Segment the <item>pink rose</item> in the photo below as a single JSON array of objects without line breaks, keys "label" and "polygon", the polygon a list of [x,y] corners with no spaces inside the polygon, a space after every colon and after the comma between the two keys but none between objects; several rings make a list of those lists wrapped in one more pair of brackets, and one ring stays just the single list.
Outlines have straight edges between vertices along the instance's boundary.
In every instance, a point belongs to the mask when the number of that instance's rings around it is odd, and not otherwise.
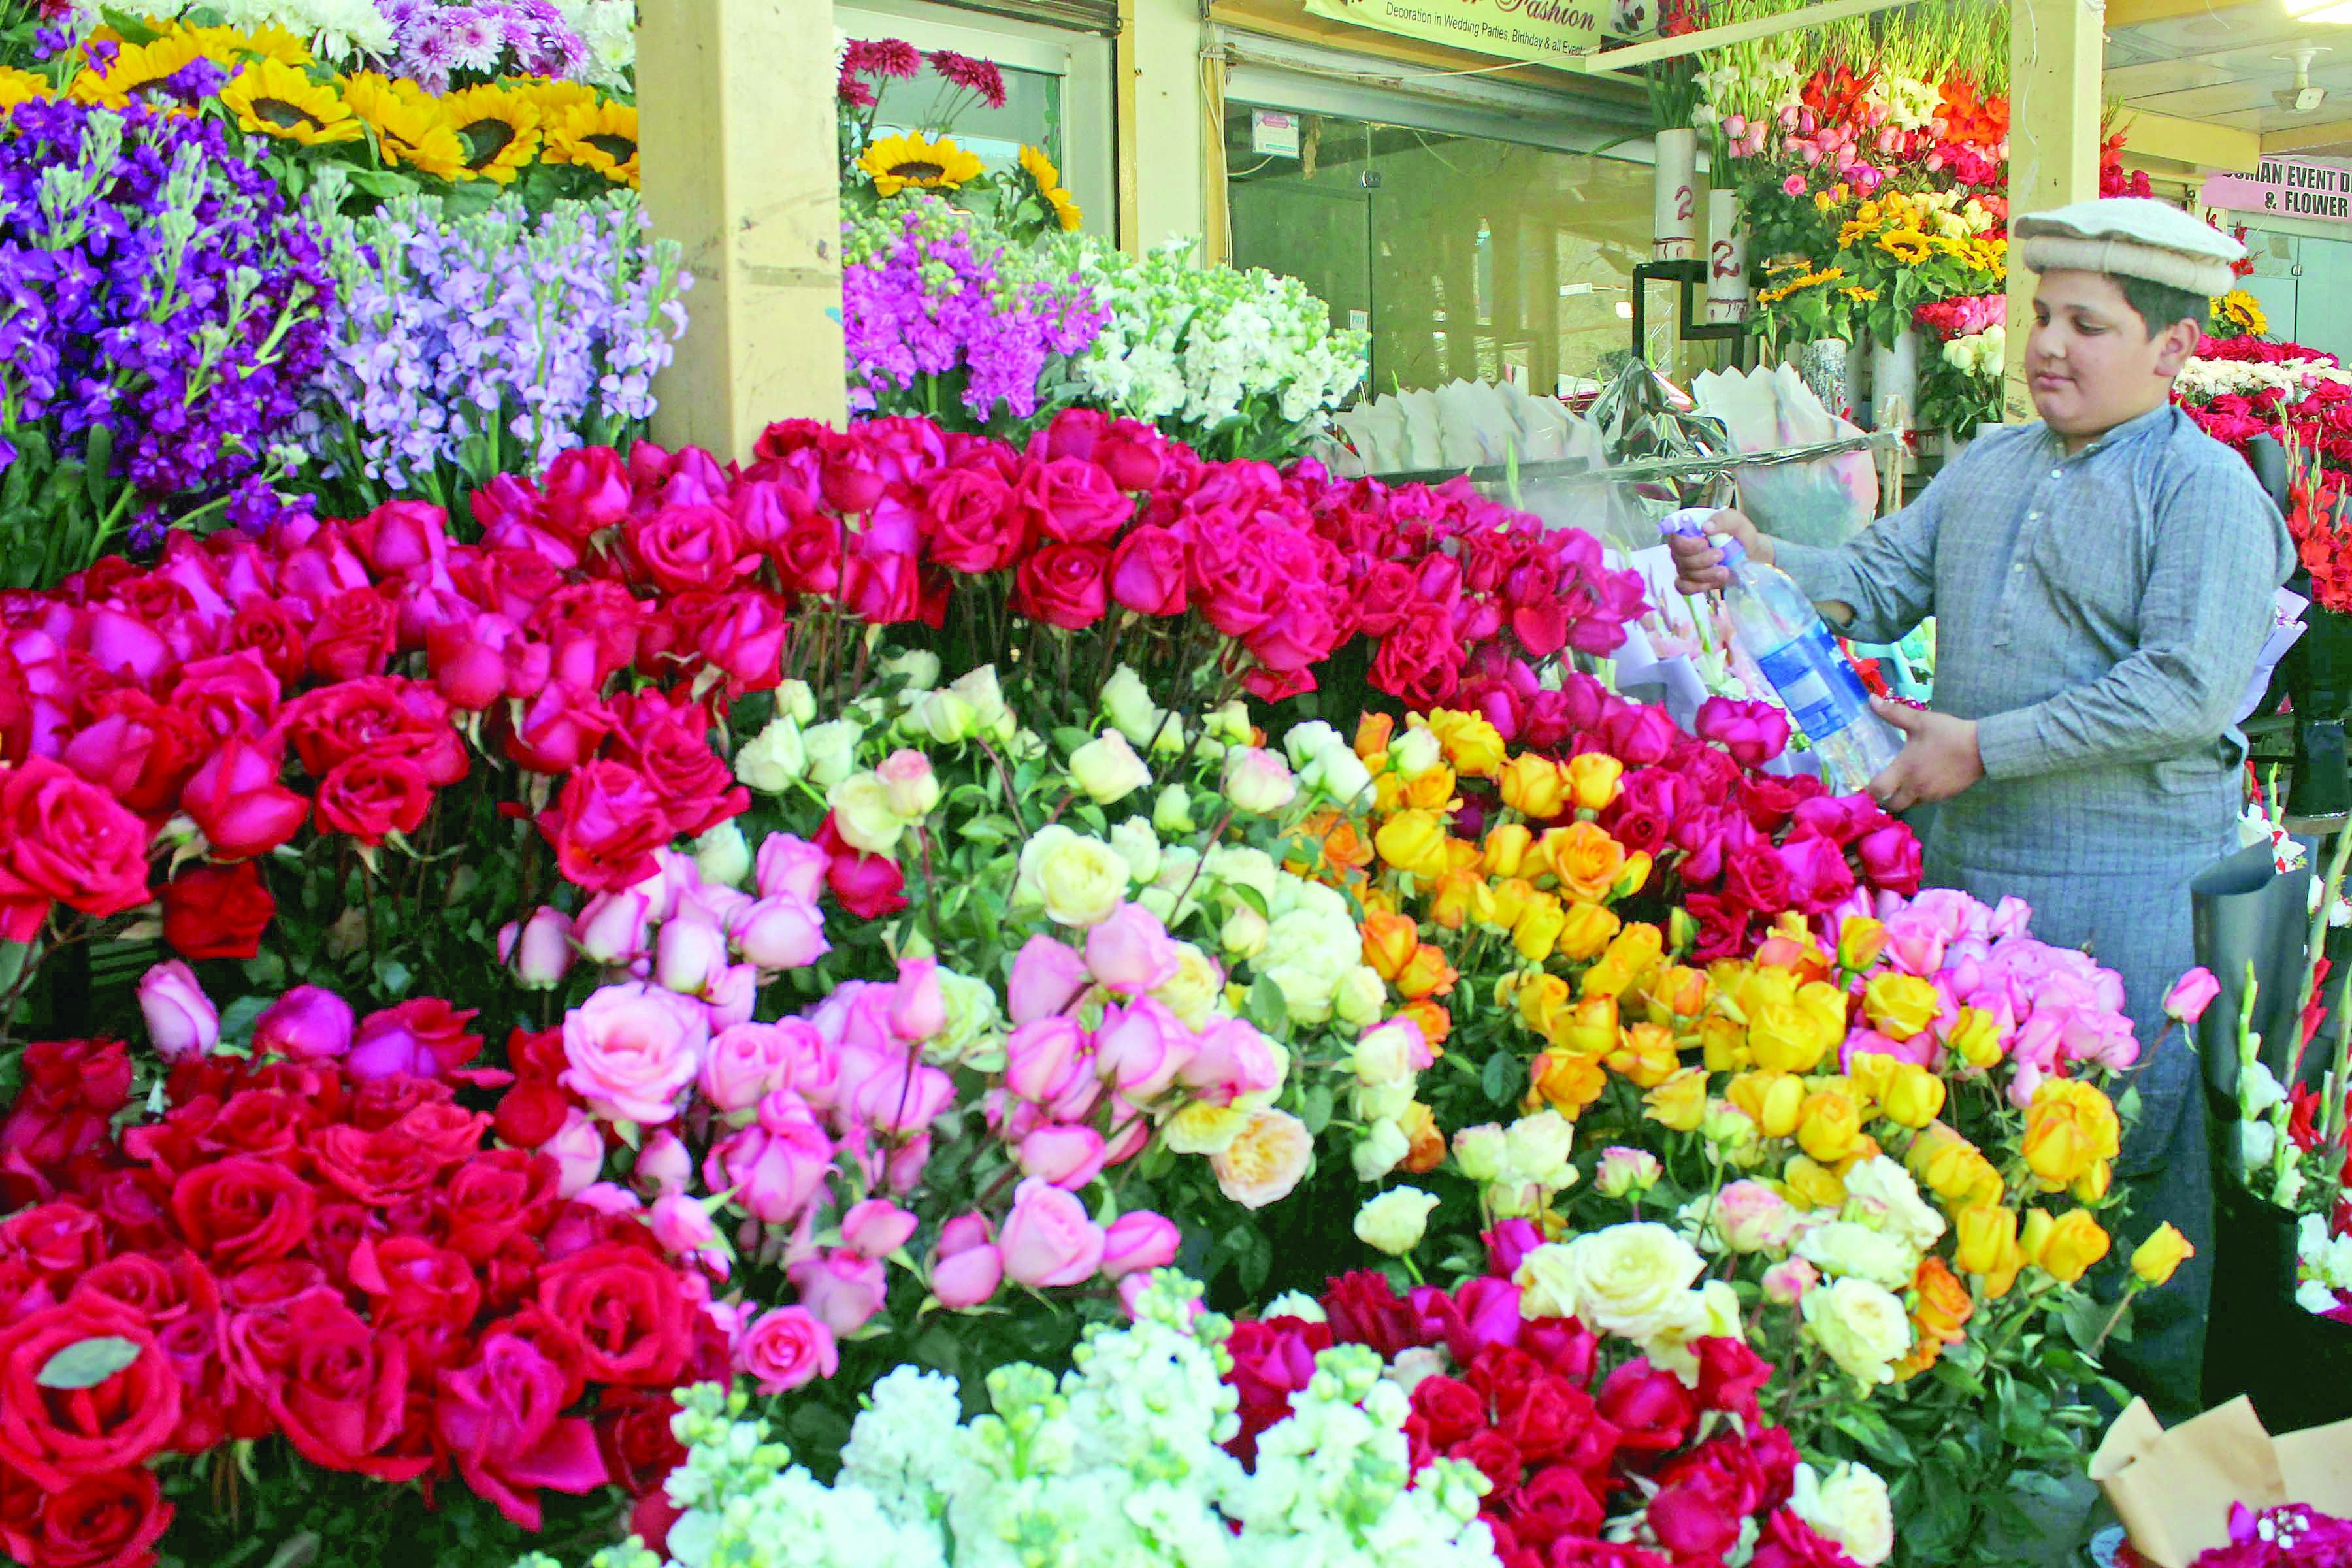
[{"label": "pink rose", "polygon": [[[793,1087],[793,1065],[807,1051],[825,1048],[806,1023],[794,1018],[779,1024],[745,1023],[724,1029],[713,1037],[699,1070],[699,1086],[704,1098],[721,1112],[730,1114],[750,1110],[770,1092]],[[799,1030],[808,1037],[805,1045],[797,1042],[792,1030]]]},{"label": "pink rose", "polygon": [[271,1005],[256,1019],[252,1044],[256,1056],[273,1053],[299,1061],[335,1059],[343,1056],[351,1048],[355,1021],[352,1008],[339,996],[314,984],[299,985]]},{"label": "pink rose", "polygon": [[636,1189],[649,1198],[664,1194],[684,1191],[693,1173],[692,1153],[673,1131],[664,1128],[646,1139],[632,1167],[631,1181]]},{"label": "pink rose", "polygon": [[806,967],[828,952],[830,945],[823,932],[822,917],[814,902],[789,892],[763,897],[748,906],[733,923],[736,949],[748,963],[761,970],[772,973]]},{"label": "pink rose", "polygon": [[991,1239],[992,1230],[984,1215],[967,1214],[947,1222],[933,1250],[929,1267],[931,1293],[947,1308],[961,1310],[982,1304],[993,1297],[1003,1281],[1004,1268],[1002,1253]]},{"label": "pink rose", "polygon": [[717,1241],[717,1231],[702,1202],[682,1192],[666,1192],[653,1201],[649,1219],[655,1239],[669,1253],[681,1256],[698,1253]]},{"label": "pink rose", "polygon": [[1862,837],[1856,846],[1865,877],[1876,887],[1906,894],[1917,891],[1922,870],[1920,842],[1909,828],[1897,822]]},{"label": "pink rose", "polygon": [[709,984],[702,996],[709,1030],[718,1031],[750,1021],[756,1007],[761,973],[750,964],[734,964],[722,969]]},{"label": "pink rose", "polygon": [[2196,1025],[2219,993],[2219,982],[2210,971],[2200,965],[2191,969],[2179,977],[2166,994],[2162,1007],[2168,1017],[2186,1025]]},{"label": "pink rose", "polygon": [[868,1198],[851,1206],[842,1218],[841,1230],[845,1245],[863,1257],[884,1259],[907,1243],[918,1226],[918,1216],[885,1199]]},{"label": "pink rose", "polygon": [[1175,979],[1180,968],[1178,949],[1159,916],[1138,903],[1125,904],[1087,932],[1084,963],[1096,981],[1116,992],[1136,996],[1155,990]]},{"label": "pink rose", "polygon": [[733,1349],[737,1369],[756,1380],[759,1393],[770,1397],[803,1385],[817,1378],[833,1376],[839,1366],[835,1332],[803,1306],[789,1306],[769,1310],[754,1321]]},{"label": "pink rose", "polygon": [[668,1121],[675,1112],[674,1099],[697,1075],[709,1033],[707,1014],[691,1000],[656,986],[635,982],[604,987],[567,1015],[562,1030],[568,1066],[559,1080],[607,1119],[652,1125]]},{"label": "pink rose", "polygon": [[887,1017],[892,1033],[898,1039],[911,1043],[930,1039],[943,1031],[947,1024],[946,1005],[934,958],[907,958],[900,961],[898,979],[890,988]]},{"label": "pink rose", "polygon": [[1215,1103],[1226,1104],[1244,1094],[1272,1089],[1279,1086],[1283,1069],[1271,1042],[1244,1019],[1220,1019],[1198,1037],[1196,1052],[1178,1075],[1181,1082],[1201,1090]]},{"label": "pink rose", "polygon": [[1118,1217],[1108,1229],[1100,1269],[1107,1278],[1117,1279],[1128,1274],[1165,1267],[1173,1261],[1181,1239],[1178,1227],[1166,1217],[1150,1211],[1134,1211]]},{"label": "pink rose", "polygon": [[794,1264],[787,1272],[805,1308],[837,1337],[854,1333],[882,1310],[887,1291],[887,1275],[882,1262],[844,1247]]},{"label": "pink rose", "polygon": [[551,906],[543,906],[519,927],[511,921],[500,931],[499,946],[501,961],[512,964],[518,982],[526,989],[549,990],[559,984],[572,961],[570,917]]},{"label": "pink rose", "polygon": [[1102,1259],[1108,1240],[1103,1227],[1092,1222],[1083,1203],[1076,1196],[1036,1176],[1024,1178],[1015,1188],[1013,1207],[1004,1223],[1001,1243],[1005,1275],[1018,1284],[1035,1289],[1073,1286],[1093,1277]]},{"label": "pink rose", "polygon": [[1947,934],[1938,925],[1913,915],[1906,915],[1885,923],[1885,956],[1899,970],[1913,976],[1932,977],[1943,968],[1948,939]]},{"label": "pink rose", "polygon": [[816,1121],[806,1102],[790,1089],[770,1093],[759,1105],[759,1121],[719,1141],[706,1158],[703,1172],[705,1185],[714,1191],[733,1188],[733,1203],[754,1218],[770,1225],[788,1224],[801,1215],[833,1167],[835,1144]]},{"label": "pink rose", "polygon": [[1101,1134],[1091,1127],[1050,1125],[1038,1127],[1024,1139],[1018,1150],[1018,1164],[1024,1173],[1071,1190],[1083,1188],[1099,1173],[1105,1162],[1105,1142]]},{"label": "pink rose", "polygon": [[1144,996],[1125,1008],[1108,1007],[1094,1038],[1097,1073],[1113,1083],[1121,1095],[1137,1101],[1148,1101],[1164,1092],[1191,1060],[1193,1049],[1193,1034],[1163,1004]]},{"label": "pink rose", "polygon": [[787,833],[769,834],[756,853],[754,875],[761,898],[793,897],[813,908],[823,891],[830,858],[822,847]]},{"label": "pink rose", "polygon": [[558,1195],[573,1198],[597,1181],[604,1159],[604,1140],[602,1126],[585,1112],[575,1108],[567,1112],[564,1125],[537,1151],[556,1161],[559,1171]]},{"label": "pink rose", "polygon": [[152,965],[143,974],[137,988],[139,1005],[158,1054],[169,1064],[210,1054],[219,1042],[219,1012],[208,999],[187,964],[176,959]]},{"label": "pink rose", "polygon": [[597,894],[588,900],[572,926],[572,937],[583,954],[594,962],[610,966],[623,966],[646,955],[645,941],[653,901],[644,891],[633,889]]},{"label": "pink rose", "polygon": [[1016,957],[1009,980],[1008,1005],[1010,1020],[1017,1026],[1060,1014],[1087,988],[1090,979],[1085,961],[1076,951],[1051,936],[1041,934],[1032,936]]},{"label": "pink rose", "polygon": [[1023,1099],[1043,1103],[1061,1096],[1086,1069],[1090,1052],[1085,1033],[1073,1019],[1053,1015],[1016,1026],[1007,1039],[1006,1088]]}]

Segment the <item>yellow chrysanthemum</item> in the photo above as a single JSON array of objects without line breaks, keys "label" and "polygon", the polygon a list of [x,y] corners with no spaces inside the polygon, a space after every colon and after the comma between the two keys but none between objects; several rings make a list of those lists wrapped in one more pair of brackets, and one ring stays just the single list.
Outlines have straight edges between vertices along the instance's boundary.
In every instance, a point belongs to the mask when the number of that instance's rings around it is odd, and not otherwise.
[{"label": "yellow chrysanthemum", "polygon": [[871,143],[856,163],[873,179],[878,195],[887,198],[908,189],[936,190],[958,188],[982,173],[981,159],[945,136],[934,141],[917,133],[888,136]]},{"label": "yellow chrysanthemum", "polygon": [[1906,264],[1915,264],[1927,260],[1934,247],[1928,237],[1916,229],[1893,229],[1880,237],[1877,243],[1882,251]]},{"label": "yellow chrysanthemum", "polygon": [[455,181],[463,175],[466,161],[466,145],[441,113],[437,104],[410,83],[391,79],[378,73],[363,72],[341,79],[342,100],[357,117],[374,132],[381,154],[387,164],[404,165],[430,177]]},{"label": "yellow chrysanthemum", "polygon": [[87,67],[78,74],[68,88],[69,96],[78,101],[119,110],[143,98],[193,61],[205,58],[203,49],[192,38],[163,37],[146,45],[121,47],[103,70]]},{"label": "yellow chrysanthemum", "polygon": [[0,67],[0,113],[4,113],[23,102],[46,100],[49,96],[49,85],[46,79],[35,73],[10,67]]},{"label": "yellow chrysanthemum", "polygon": [[362,121],[331,88],[314,81],[301,69],[275,59],[257,58],[247,61],[218,95],[243,131],[310,146],[361,140],[364,132]]},{"label": "yellow chrysanthemum", "polygon": [[466,146],[466,168],[469,175],[502,184],[509,184],[538,154],[543,141],[540,109],[527,97],[495,87],[482,86],[449,94],[439,100],[443,117],[457,132]]},{"label": "yellow chrysanthemum", "polygon": [[1076,231],[1082,222],[1080,211],[1068,191],[1061,185],[1058,170],[1042,150],[1024,144],[1019,153],[1020,165],[1030,177],[1040,198],[1053,214],[1060,227],[1066,231]]},{"label": "yellow chrysanthemum", "polygon": [[635,188],[639,182],[638,113],[635,107],[608,100],[572,109],[561,123],[549,131],[541,156],[547,163],[573,164],[592,170],[612,182]]}]

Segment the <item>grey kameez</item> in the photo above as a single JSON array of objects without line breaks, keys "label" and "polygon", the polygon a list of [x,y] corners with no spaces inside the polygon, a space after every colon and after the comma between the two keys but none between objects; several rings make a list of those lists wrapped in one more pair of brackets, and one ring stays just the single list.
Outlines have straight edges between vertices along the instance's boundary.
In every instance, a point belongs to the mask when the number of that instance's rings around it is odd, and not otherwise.
[{"label": "grey kameez", "polygon": [[[2120,974],[2143,1043],[2155,1037],[2168,985],[2194,962],[2187,883],[2236,842],[2243,747],[2232,723],[2295,553],[2282,520],[2243,460],[2166,405],[2127,422],[2071,457],[2042,423],[1986,433],[1916,501],[1838,550],[1775,543],[1775,560],[1813,600],[1853,606],[1852,637],[1891,643],[1932,613],[1940,626],[1933,707],[1975,721],[1986,777],[1937,809],[1925,848],[1927,879],[1990,900],[2011,894],[2032,904],[2034,934],[2054,943],[2083,946]],[[2189,1162],[2203,1182],[2203,1121],[2193,1053],[2177,1034],[2138,1075],[2143,1110],[2117,1173],[2128,1177]],[[2191,1235],[2210,1268],[2210,1188],[2199,1203],[2179,1194],[2142,1193],[2137,1231],[2150,1228],[2164,1209],[2202,1208],[2207,1236]],[[2141,1352],[2152,1346],[2144,1314]]]}]

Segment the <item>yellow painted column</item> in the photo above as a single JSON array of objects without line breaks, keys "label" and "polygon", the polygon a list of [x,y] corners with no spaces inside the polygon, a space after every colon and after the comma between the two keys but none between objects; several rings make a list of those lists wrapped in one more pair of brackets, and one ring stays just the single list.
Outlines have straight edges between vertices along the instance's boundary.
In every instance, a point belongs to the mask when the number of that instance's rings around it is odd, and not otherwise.
[{"label": "yellow painted column", "polygon": [[[2008,194],[2011,218],[2092,198],[2097,195],[2097,151],[2102,109],[2103,11],[2095,0],[2011,0],[2011,103]],[[2012,248],[2009,268],[2005,397],[2007,418],[2013,423],[2035,417],[2023,370],[2026,342],[2032,321],[2033,276],[2019,266]]]},{"label": "yellow painted column", "polygon": [[637,63],[644,197],[659,233],[681,243],[695,285],[686,300],[690,324],[673,365],[657,383],[654,437],[667,446],[700,445],[724,458],[747,458],[759,433],[773,419],[809,417],[840,423],[845,416],[840,300],[840,233],[831,0],[669,0],[642,8]]}]

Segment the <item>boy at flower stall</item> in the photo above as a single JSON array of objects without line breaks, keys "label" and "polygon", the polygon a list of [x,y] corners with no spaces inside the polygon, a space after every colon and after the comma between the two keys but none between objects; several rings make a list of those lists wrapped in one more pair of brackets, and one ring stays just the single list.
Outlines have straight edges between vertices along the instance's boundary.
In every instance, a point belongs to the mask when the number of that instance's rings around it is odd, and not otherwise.
[{"label": "boy at flower stall", "polygon": [[[1879,703],[1907,741],[1869,789],[1892,811],[1941,801],[1925,848],[1927,879],[1984,898],[2023,897],[2046,941],[2084,947],[2120,976],[2143,1049],[2159,1032],[2167,985],[2193,964],[2189,879],[2234,847],[2242,745],[2232,714],[2272,621],[2273,596],[2296,559],[2283,521],[2242,460],[2169,404],[2169,386],[2197,346],[2210,296],[2227,289],[2242,245],[2185,213],[2151,199],[2115,197],[2019,217],[2013,227],[2022,262],[2040,274],[2026,364],[2039,421],[1988,432],[1912,502],[1839,549],[1769,541],[1738,511],[1719,512],[1710,526],[1793,578],[1841,633],[1866,642],[1893,642],[1932,614],[1941,635],[1934,712]],[[2198,1072],[2190,1042],[2176,1034],[2136,1070],[2141,1110],[2116,1173],[2131,1181],[2135,1212],[2179,1226],[2198,1252],[2138,1312],[2137,1336],[2109,1359],[2169,1423],[2198,1411],[2213,1203]],[[1721,553],[1702,538],[1673,542],[1685,592],[1722,587]]]}]

